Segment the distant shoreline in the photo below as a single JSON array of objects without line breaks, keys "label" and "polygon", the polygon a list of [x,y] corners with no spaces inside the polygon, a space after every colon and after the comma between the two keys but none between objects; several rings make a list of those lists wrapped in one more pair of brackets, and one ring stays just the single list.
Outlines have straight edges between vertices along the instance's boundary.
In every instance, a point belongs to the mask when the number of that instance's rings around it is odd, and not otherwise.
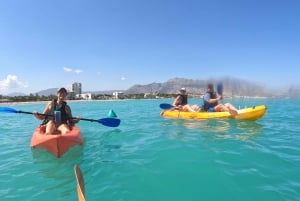
[{"label": "distant shoreline", "polygon": [[[46,104],[51,101],[30,101],[26,102],[0,102],[0,106],[5,106],[22,105],[39,104],[43,104],[42,103]],[[116,101],[129,100],[133,100],[131,99],[112,99],[108,100],[66,100],[67,103],[74,102],[97,102],[112,101]]]},{"label": "distant shoreline", "polygon": [[[37,101],[19,102],[8,101],[6,102],[0,102],[0,106],[8,106],[21,105],[46,104],[51,101],[48,100],[46,101]],[[147,100],[145,99],[108,99],[106,100],[67,100],[65,101],[69,103],[74,102],[97,102],[114,101],[119,101],[136,100]],[[235,98],[239,99],[241,98],[252,99],[262,99],[275,98],[273,97],[269,97],[257,96],[251,97],[253,96],[236,96],[232,98],[235,99]],[[198,98],[200,97],[190,97],[190,99]],[[171,98],[159,98],[162,99],[173,99]],[[159,100],[157,99],[148,99],[151,100]],[[232,97],[224,97],[229,99]]]}]

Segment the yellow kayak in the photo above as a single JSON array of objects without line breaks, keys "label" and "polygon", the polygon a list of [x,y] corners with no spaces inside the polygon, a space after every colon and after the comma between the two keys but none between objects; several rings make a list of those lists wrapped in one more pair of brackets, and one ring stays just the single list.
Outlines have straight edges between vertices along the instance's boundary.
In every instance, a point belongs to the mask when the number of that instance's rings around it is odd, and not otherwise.
[{"label": "yellow kayak", "polygon": [[255,106],[242,109],[239,109],[237,115],[233,116],[228,112],[186,112],[175,110],[165,110],[161,112],[161,116],[165,117],[166,118],[189,119],[217,119],[222,118],[220,119],[228,118],[240,120],[250,120],[254,121],[260,118],[265,114],[267,107],[264,105],[257,105],[259,106]]}]

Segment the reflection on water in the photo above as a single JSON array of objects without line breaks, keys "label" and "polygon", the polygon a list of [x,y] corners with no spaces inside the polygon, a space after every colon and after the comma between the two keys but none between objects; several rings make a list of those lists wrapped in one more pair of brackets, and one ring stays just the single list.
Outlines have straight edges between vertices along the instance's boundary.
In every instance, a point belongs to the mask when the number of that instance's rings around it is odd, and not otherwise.
[{"label": "reflection on water", "polygon": [[60,196],[63,197],[68,196],[74,192],[74,187],[73,185],[74,181],[73,168],[74,164],[81,164],[82,162],[83,150],[83,146],[74,146],[67,151],[61,158],[57,158],[45,150],[43,149],[32,149],[33,164],[35,164],[35,176],[45,178],[49,181],[47,183],[39,185],[39,191],[44,192],[49,192],[61,189],[65,189],[59,192]]},{"label": "reflection on water", "polygon": [[217,138],[226,139],[235,139],[244,141],[248,141],[249,139],[253,138],[258,135],[261,134],[262,130],[262,125],[256,122],[252,121],[237,121],[231,120],[230,123],[230,131],[232,131],[225,134],[226,135],[218,134],[216,136]]},{"label": "reflection on water", "polygon": [[203,134],[215,137],[217,139],[235,139],[239,140],[246,141],[260,134],[261,134],[263,126],[255,121],[238,121],[230,119],[222,119],[200,120],[183,120],[170,120],[167,122],[167,126],[172,126],[174,132],[174,127],[177,127],[176,134],[182,136],[190,134],[192,130],[194,134],[196,131],[199,135]]},{"label": "reflection on water", "polygon": [[31,149],[32,153],[33,162],[36,164],[50,163],[53,165],[57,163],[58,164],[59,164],[63,161],[70,161],[74,159],[78,159],[78,158],[82,157],[83,153],[83,146],[85,145],[79,146],[81,145],[77,145],[75,146],[70,148],[64,155],[59,158],[58,158],[54,156],[50,153],[44,149],[39,148]]}]

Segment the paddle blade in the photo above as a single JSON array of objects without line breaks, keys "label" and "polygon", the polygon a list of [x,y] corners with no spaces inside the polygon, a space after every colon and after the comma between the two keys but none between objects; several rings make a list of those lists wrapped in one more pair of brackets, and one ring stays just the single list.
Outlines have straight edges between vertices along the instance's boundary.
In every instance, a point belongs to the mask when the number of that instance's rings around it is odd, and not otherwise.
[{"label": "paddle blade", "polygon": [[120,119],[114,118],[101,118],[103,119],[99,119],[96,121],[106,126],[113,127],[118,127],[120,124]]},{"label": "paddle blade", "polygon": [[75,176],[77,185],[77,189],[78,199],[80,201],[85,201],[85,195],[84,197],[85,191],[85,184],[83,175],[81,170],[79,166],[77,165],[75,165],[74,168]]},{"label": "paddle blade", "polygon": [[4,112],[13,113],[19,113],[19,111],[12,108],[6,107],[0,107],[0,112]]},{"label": "paddle blade", "polygon": [[165,110],[173,108],[174,106],[170,104],[166,103],[162,103],[161,105],[160,103],[160,108]]},{"label": "paddle blade", "polygon": [[223,84],[222,83],[218,83],[217,86],[217,93],[222,96],[223,94]]}]

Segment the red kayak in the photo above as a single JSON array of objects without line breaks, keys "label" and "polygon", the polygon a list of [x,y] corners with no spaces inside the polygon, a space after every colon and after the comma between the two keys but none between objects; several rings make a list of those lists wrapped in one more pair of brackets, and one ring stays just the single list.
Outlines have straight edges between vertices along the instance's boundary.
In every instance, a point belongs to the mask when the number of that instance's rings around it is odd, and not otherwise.
[{"label": "red kayak", "polygon": [[58,134],[46,135],[45,132],[45,128],[43,127],[38,127],[34,132],[31,139],[31,144],[29,145],[33,148],[41,148],[45,149],[52,154],[57,157],[61,157],[64,153],[68,151],[68,149],[76,145],[81,145],[85,142],[78,127],[74,126],[73,125],[71,132],[64,135]]}]

